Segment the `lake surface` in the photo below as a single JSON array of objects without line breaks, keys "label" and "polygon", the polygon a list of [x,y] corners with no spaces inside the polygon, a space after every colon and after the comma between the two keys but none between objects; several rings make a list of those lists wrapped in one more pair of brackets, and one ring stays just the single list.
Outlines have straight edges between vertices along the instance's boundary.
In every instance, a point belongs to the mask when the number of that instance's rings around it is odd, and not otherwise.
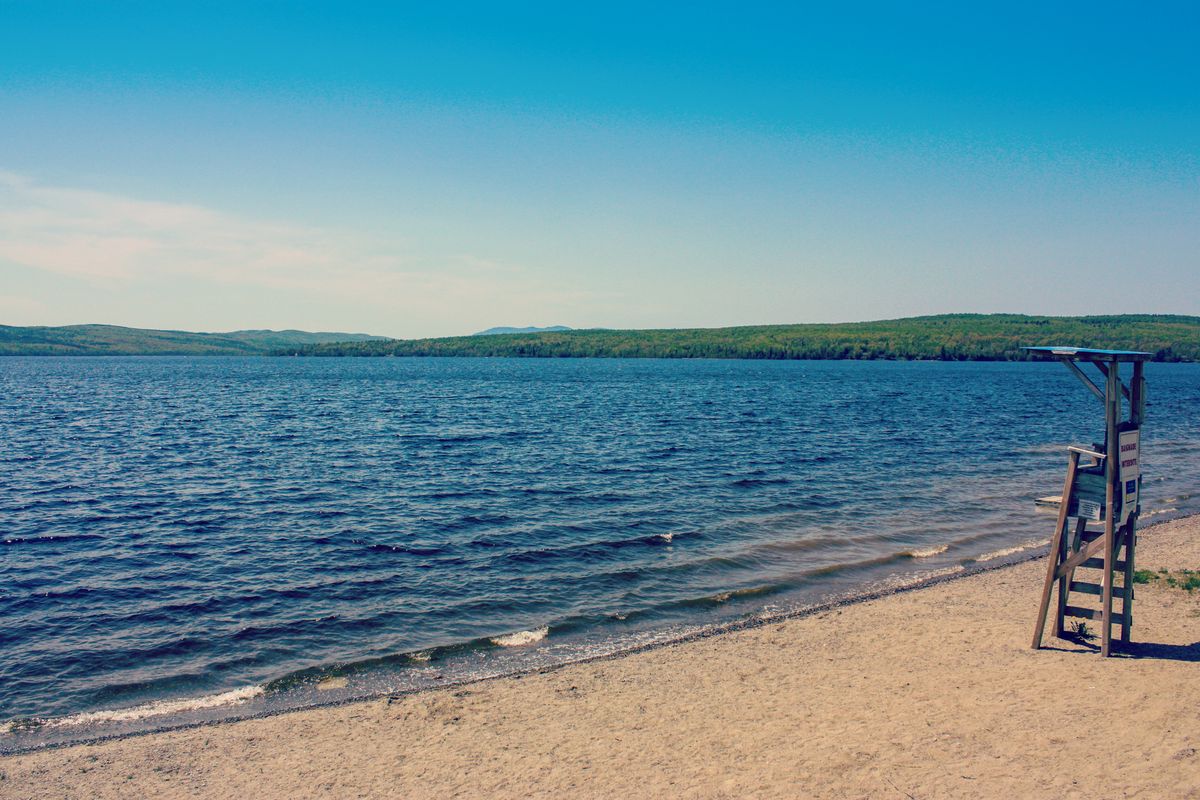
[{"label": "lake surface", "polygon": [[[0,716],[0,749],[373,695],[610,653],[828,599],[1022,557],[1049,537],[1054,517],[1034,512],[1034,498],[1060,492],[1066,443],[1102,439],[1102,406],[1059,364],[619,360],[152,358],[6,358],[0,362]],[[1144,455],[1143,523],[1200,510],[1200,365],[1151,364]],[[1031,624],[1039,586],[1029,586]]]}]

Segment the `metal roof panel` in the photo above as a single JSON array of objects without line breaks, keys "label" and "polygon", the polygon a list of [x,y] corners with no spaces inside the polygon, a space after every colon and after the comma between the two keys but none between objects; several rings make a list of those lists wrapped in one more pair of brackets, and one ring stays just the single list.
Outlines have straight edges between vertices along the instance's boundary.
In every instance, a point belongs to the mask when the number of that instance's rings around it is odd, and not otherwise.
[{"label": "metal roof panel", "polygon": [[1144,361],[1153,357],[1152,353],[1140,351],[1116,350],[1100,349],[1066,346],[1028,346],[1021,349],[1039,354],[1098,360],[1127,361]]}]

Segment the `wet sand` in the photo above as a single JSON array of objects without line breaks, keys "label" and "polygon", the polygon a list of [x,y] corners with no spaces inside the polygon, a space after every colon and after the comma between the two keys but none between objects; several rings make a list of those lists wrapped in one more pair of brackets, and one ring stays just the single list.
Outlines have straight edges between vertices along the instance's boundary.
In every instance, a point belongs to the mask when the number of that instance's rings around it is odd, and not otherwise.
[{"label": "wet sand", "polygon": [[[1045,564],[1043,559],[768,625],[603,661],[408,696],[1,758],[0,798],[594,797],[1066,798],[1157,797],[1200,798],[1200,590],[1191,593],[1156,582],[1137,588],[1133,646],[1106,661],[1086,642],[1046,638],[1048,648],[1034,652],[1029,645]],[[1147,528],[1139,542],[1139,568],[1200,569],[1200,516]]]}]

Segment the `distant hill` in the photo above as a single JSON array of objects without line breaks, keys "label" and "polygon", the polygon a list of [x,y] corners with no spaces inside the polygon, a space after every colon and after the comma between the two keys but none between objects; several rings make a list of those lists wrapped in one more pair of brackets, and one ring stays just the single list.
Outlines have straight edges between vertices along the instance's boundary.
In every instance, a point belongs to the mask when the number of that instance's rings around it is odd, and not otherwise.
[{"label": "distant hill", "polygon": [[17,327],[0,325],[0,355],[265,355],[282,349],[338,342],[367,342],[384,338],[361,334],[326,332],[247,330],[224,333],[200,333],[132,328],[108,325],[78,325],[55,327]]},{"label": "distant hill", "polygon": [[510,334],[541,333],[552,332],[563,332],[573,330],[569,327],[565,326],[549,326],[547,327],[526,327],[522,328],[512,327],[494,327],[471,335],[476,336],[484,336]]},{"label": "distant hill", "polygon": [[1056,317],[1003,314],[953,314],[858,323],[773,325],[706,329],[594,330],[501,334],[413,340],[385,340],[320,344],[281,350],[280,354],[335,356],[653,357],[662,358],[1002,360],[1026,359],[1022,345],[1064,345],[1149,351],[1160,361],[1200,361],[1200,317],[1176,315],[1128,315]]}]

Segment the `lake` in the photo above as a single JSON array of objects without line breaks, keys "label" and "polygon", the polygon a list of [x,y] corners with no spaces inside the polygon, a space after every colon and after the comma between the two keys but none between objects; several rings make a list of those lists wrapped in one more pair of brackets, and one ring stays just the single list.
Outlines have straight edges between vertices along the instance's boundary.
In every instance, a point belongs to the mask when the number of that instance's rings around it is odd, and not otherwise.
[{"label": "lake", "polygon": [[[1050,537],[1054,517],[1035,512],[1034,498],[1060,493],[1066,443],[1102,440],[1102,406],[1057,363],[648,360],[146,358],[0,358],[0,720],[17,721],[0,737],[0,749],[370,696],[618,652],[838,598],[1027,557]],[[1143,524],[1198,511],[1200,364],[1150,364],[1148,417],[1143,439]],[[1041,586],[1029,586],[1031,627]]]}]

